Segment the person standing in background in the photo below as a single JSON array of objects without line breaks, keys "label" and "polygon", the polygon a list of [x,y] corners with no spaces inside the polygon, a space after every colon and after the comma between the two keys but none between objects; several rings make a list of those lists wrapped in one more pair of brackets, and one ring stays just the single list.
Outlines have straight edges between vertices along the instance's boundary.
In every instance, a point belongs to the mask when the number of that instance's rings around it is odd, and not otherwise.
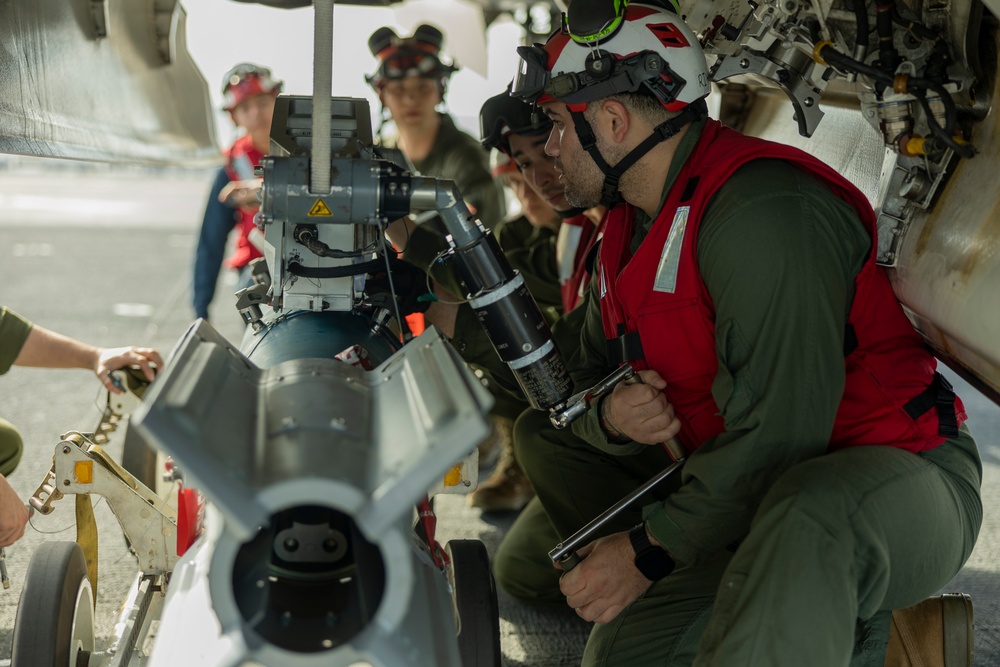
[{"label": "person standing in background", "polygon": [[369,48],[379,63],[375,72],[365,79],[378,94],[380,102],[395,124],[397,137],[382,144],[388,148],[398,149],[415,172],[426,176],[453,181],[458,187],[465,201],[487,228],[493,229],[504,220],[505,210],[501,188],[490,174],[487,154],[477,140],[457,128],[450,115],[437,111],[446,94],[449,78],[458,68],[447,60],[441,52],[444,35],[436,28],[425,24],[418,27],[411,37],[400,37],[391,28],[383,27],[375,31],[369,39]]},{"label": "person standing in background", "polygon": [[209,306],[213,298],[229,234],[235,227],[238,231],[234,252],[225,261],[225,267],[240,271],[239,284],[246,283],[249,262],[263,255],[253,240],[260,234],[253,221],[260,204],[258,197],[261,179],[254,175],[254,169],[269,151],[271,121],[276,97],[281,92],[282,82],[273,79],[270,69],[250,63],[240,63],[230,70],[223,79],[224,109],[229,112],[233,122],[243,133],[224,153],[227,162],[217,173],[209,194],[198,242],[194,270],[193,303],[196,317],[207,319]]}]

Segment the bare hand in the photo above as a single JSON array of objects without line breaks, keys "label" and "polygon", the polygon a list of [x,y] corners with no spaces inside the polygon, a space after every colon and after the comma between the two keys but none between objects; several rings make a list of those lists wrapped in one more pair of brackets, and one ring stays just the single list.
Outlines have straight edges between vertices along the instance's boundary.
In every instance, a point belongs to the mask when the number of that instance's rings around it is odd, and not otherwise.
[{"label": "bare hand", "polygon": [[0,547],[9,546],[23,536],[25,527],[30,517],[26,506],[17,495],[4,477],[0,475]]},{"label": "bare hand", "polygon": [[581,563],[560,577],[560,590],[566,596],[568,604],[583,620],[609,624],[624,609],[646,591],[652,583],[642,575],[634,565],[635,554],[626,532],[621,532],[597,540],[582,548],[578,553],[583,559]]},{"label": "bare hand", "polygon": [[255,209],[260,207],[260,202],[258,194],[262,185],[262,179],[249,179],[240,181],[231,181],[224,186],[220,192],[219,197],[219,201],[230,206]]},{"label": "bare hand", "polygon": [[98,360],[94,371],[98,378],[109,391],[115,394],[121,393],[120,389],[114,385],[109,372],[127,367],[137,367],[141,369],[146,379],[150,382],[154,380],[156,375],[165,365],[157,349],[132,347],[104,349],[99,350]]},{"label": "bare hand", "polygon": [[619,383],[604,401],[604,417],[611,428],[616,429],[636,442],[644,444],[659,444],[676,436],[681,428],[680,420],[675,416],[674,409],[663,392],[667,385],[666,381],[654,370],[643,370],[638,374],[643,382],[633,384]]}]

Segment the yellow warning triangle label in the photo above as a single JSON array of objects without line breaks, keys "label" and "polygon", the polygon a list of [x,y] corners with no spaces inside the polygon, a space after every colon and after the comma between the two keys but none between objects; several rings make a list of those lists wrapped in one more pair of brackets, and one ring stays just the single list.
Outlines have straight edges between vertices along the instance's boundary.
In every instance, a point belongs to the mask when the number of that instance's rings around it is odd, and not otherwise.
[{"label": "yellow warning triangle label", "polygon": [[321,199],[317,199],[309,211],[307,215],[312,217],[325,216],[332,216],[332,212],[325,202]]}]

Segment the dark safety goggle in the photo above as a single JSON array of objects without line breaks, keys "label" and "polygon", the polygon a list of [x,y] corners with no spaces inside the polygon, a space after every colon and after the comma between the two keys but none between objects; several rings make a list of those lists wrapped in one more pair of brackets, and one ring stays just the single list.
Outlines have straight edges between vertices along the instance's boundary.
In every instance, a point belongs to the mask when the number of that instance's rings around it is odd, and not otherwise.
[{"label": "dark safety goggle", "polygon": [[398,51],[385,59],[382,65],[383,75],[386,80],[400,79],[412,75],[420,76],[428,78],[446,74],[445,67],[438,58],[428,52],[417,49],[399,49]]},{"label": "dark safety goggle", "polygon": [[480,128],[483,145],[499,149],[504,152],[509,152],[508,134],[532,136],[546,134],[551,130],[552,122],[532,106],[508,94],[503,94],[487,99],[480,112]]},{"label": "dark safety goggle", "polygon": [[366,78],[369,84],[377,87],[386,81],[403,79],[410,76],[439,79],[448,77],[458,69],[443,62],[435,54],[419,48],[402,47],[384,58],[375,74]]},{"label": "dark safety goggle", "polygon": [[674,72],[660,55],[650,51],[634,54],[622,60],[600,50],[595,51],[588,57],[585,71],[564,73],[552,77],[547,68],[547,53],[541,45],[518,47],[517,52],[523,61],[513,84],[511,95],[529,102],[536,102],[544,95],[567,104],[578,104],[608,97],[618,94],[636,92],[644,85],[665,105],[674,101],[687,82]]}]

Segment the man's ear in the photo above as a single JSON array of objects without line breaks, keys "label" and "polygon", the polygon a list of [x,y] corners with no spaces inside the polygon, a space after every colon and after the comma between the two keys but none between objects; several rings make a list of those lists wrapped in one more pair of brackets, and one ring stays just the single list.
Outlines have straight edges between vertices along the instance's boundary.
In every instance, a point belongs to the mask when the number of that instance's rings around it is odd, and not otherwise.
[{"label": "man's ear", "polygon": [[631,124],[631,117],[626,107],[619,101],[612,99],[607,99],[602,102],[601,110],[605,117],[605,121],[608,125],[611,134],[611,138],[617,143],[623,142]]}]

